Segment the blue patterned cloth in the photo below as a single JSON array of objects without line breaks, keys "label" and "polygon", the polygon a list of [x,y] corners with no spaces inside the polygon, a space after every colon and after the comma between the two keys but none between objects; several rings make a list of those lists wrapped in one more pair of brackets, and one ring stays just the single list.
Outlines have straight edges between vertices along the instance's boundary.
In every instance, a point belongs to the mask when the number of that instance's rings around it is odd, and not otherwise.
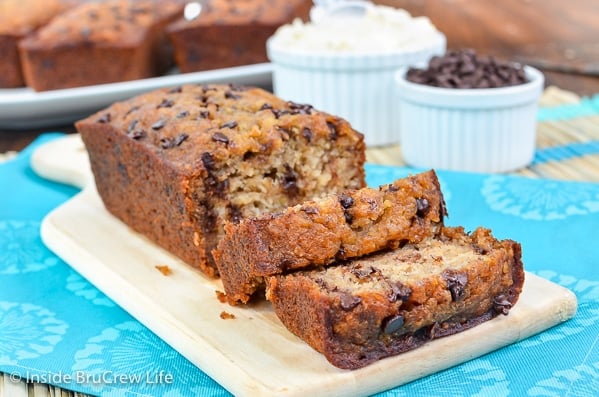
[{"label": "blue patterned cloth", "polygon": [[[30,156],[35,147],[60,135],[46,133],[10,162],[0,164],[0,334],[0,372],[57,385],[72,390],[108,396],[223,396],[229,393],[185,359],[89,283],[43,245],[39,235],[40,222],[47,213],[77,193],[77,189],[40,179],[29,167]],[[522,242],[526,270],[571,289],[579,300],[578,313],[573,319],[536,336],[463,364],[380,394],[384,396],[434,395],[439,396],[506,396],[510,395],[559,396],[597,396],[599,390],[599,184],[530,179],[512,176],[438,172],[449,211],[448,225],[464,225],[469,231],[480,225],[491,227],[498,238],[509,238]],[[415,169],[367,165],[368,185],[376,186],[413,173]]]}]

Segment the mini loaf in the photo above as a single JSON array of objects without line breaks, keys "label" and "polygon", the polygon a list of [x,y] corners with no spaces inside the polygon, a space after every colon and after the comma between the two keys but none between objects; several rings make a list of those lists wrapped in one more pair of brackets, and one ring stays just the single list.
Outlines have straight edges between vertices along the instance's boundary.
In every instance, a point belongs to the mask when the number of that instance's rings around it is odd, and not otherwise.
[{"label": "mini loaf", "polygon": [[178,0],[159,1],[155,0],[108,0],[108,1],[84,3],[61,14],[35,33],[20,42],[19,48],[23,66],[23,73],[27,85],[38,91],[83,86],[146,78],[158,75],[172,65],[171,52],[165,32],[166,25],[174,20],[182,13],[183,2]]},{"label": "mini loaf", "polygon": [[246,303],[254,292],[264,287],[264,276],[279,274],[310,266],[329,264],[334,261],[361,256],[386,248],[394,248],[406,242],[416,242],[438,233],[442,225],[445,212],[443,197],[436,174],[433,170],[401,179],[377,189],[367,188],[329,196],[315,201],[310,201],[277,213],[246,219],[237,224],[226,224],[225,229],[226,235],[220,242],[213,254],[222,279],[228,301],[233,304],[240,302]]},{"label": "mini loaf", "polygon": [[445,228],[439,237],[432,237],[418,243],[330,266],[322,270],[299,271],[286,275],[268,277],[266,297],[271,301],[277,315],[287,328],[325,356],[335,366],[346,369],[356,369],[380,359],[416,348],[429,340],[457,333],[477,325],[500,314],[507,314],[518,299],[524,280],[520,244],[510,240],[497,241],[487,229],[479,228],[469,235],[460,228]]},{"label": "mini loaf", "polygon": [[23,86],[24,82],[21,70],[21,64],[18,51],[18,42],[41,26],[47,23],[50,19],[64,10],[67,5],[66,0],[1,0],[0,6],[0,88],[13,88]]},{"label": "mini loaf", "polygon": [[188,19],[182,18],[168,27],[168,34],[174,48],[175,61],[182,73],[267,62],[266,51],[266,41],[275,32],[278,27],[291,21],[296,17],[307,19],[313,1],[306,0],[209,0],[201,3],[201,11]]},{"label": "mini loaf", "polygon": [[241,219],[282,209],[327,194],[365,186],[363,165],[365,156],[363,136],[342,119],[316,110],[310,106],[287,102],[261,89],[228,85],[187,85],[180,87],[157,90],[114,105],[76,123],[88,151],[97,189],[107,209],[125,223],[190,264],[213,276],[218,274],[211,252],[224,234],[224,222],[238,223]]}]

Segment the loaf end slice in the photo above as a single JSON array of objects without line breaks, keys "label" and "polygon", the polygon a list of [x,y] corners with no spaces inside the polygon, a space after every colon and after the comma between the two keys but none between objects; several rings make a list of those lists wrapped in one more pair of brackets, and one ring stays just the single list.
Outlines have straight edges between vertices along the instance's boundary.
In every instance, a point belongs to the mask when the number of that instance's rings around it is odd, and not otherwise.
[{"label": "loaf end slice", "polygon": [[262,89],[232,85],[184,85],[152,91],[112,105],[76,123],[88,152],[97,190],[107,210],[136,231],[210,276],[218,275],[211,253],[224,233],[224,222],[236,223],[245,218],[280,210],[314,198],[364,186],[364,144],[362,134],[352,129],[347,121],[305,105],[285,101]]},{"label": "loaf end slice", "polygon": [[343,369],[356,369],[380,359],[414,349],[430,340],[464,331],[501,314],[507,314],[517,301],[522,289],[524,278],[520,244],[510,240],[497,241],[488,229],[479,228],[471,234],[465,234],[462,228],[445,228],[440,236],[426,239],[419,243],[407,245],[401,248],[346,262],[320,270],[302,271],[267,278],[267,297],[271,302],[278,317],[287,328],[325,356],[330,363]]},{"label": "loaf end slice", "polygon": [[387,248],[394,248],[407,242],[416,242],[437,234],[441,228],[446,211],[442,192],[435,172],[432,170],[404,178],[378,188],[365,188],[327,196],[321,199],[309,201],[276,213],[246,219],[237,224],[225,225],[225,236],[219,243],[213,255],[223,282],[224,289],[230,303],[248,302],[251,296],[264,287],[263,277],[319,265],[326,265],[335,261],[357,257]]}]

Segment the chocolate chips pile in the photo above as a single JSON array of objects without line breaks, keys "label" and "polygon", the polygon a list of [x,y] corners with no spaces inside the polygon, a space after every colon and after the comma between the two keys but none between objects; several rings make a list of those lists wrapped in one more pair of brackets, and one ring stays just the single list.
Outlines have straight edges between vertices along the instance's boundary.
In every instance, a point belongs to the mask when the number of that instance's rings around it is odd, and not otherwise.
[{"label": "chocolate chips pile", "polygon": [[473,50],[466,49],[449,51],[445,55],[432,57],[426,69],[409,68],[406,77],[409,82],[437,87],[465,89],[476,88],[494,88],[511,86],[527,83],[527,79],[522,65],[499,60],[489,56],[480,56]]}]

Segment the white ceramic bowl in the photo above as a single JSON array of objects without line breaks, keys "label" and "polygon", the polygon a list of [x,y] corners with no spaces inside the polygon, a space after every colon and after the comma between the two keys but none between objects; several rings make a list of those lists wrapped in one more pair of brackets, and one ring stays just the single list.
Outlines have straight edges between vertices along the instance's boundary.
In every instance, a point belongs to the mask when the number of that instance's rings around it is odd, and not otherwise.
[{"label": "white ceramic bowl", "polygon": [[397,109],[394,99],[394,74],[400,66],[426,63],[432,56],[444,54],[446,47],[446,40],[443,34],[439,32],[437,41],[424,48],[377,54],[335,53],[330,52],[310,53],[296,51],[292,48],[283,48],[274,44],[272,38],[267,41],[267,54],[273,65],[273,90],[276,95],[295,102],[311,104],[317,109],[342,117],[349,121],[354,128],[364,134],[367,146],[380,146],[399,142]]},{"label": "white ceramic bowl", "polygon": [[408,82],[405,78],[408,68],[402,68],[395,75],[397,92],[401,149],[404,160],[410,165],[421,168],[432,168],[476,172],[507,172],[527,166],[532,161],[535,151],[537,106],[544,86],[544,75],[538,70],[525,65],[525,73],[529,81],[524,84],[506,87],[482,89],[463,89],[441,88]]}]

